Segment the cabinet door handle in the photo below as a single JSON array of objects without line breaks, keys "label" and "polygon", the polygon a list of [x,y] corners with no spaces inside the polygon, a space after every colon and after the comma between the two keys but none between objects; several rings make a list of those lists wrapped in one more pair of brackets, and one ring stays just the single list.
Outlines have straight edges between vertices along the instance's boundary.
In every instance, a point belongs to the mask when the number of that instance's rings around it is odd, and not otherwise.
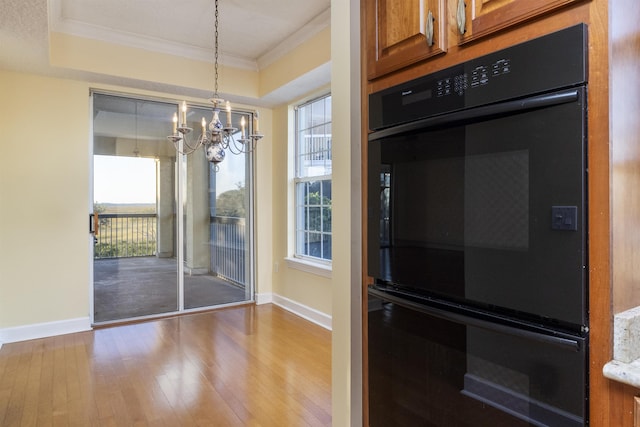
[{"label": "cabinet door handle", "polygon": [[458,3],[457,12],[456,14],[458,30],[460,34],[460,35],[464,35],[466,31],[466,13],[465,8],[466,10],[466,5],[464,0],[459,0]]},{"label": "cabinet door handle", "polygon": [[429,47],[433,46],[434,40],[434,23],[435,19],[430,9],[428,12],[425,28],[427,43]]}]

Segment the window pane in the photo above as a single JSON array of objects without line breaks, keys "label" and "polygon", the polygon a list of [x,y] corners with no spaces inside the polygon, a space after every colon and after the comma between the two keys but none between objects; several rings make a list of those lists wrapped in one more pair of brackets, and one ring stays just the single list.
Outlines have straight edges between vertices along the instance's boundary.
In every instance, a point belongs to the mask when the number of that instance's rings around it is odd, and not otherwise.
[{"label": "window pane", "polygon": [[331,256],[331,198],[331,179],[313,179],[317,177],[326,177],[331,175],[332,168],[331,159],[331,97],[327,96],[300,106],[296,109],[296,142],[295,165],[296,177],[304,181],[296,183],[296,254],[330,260]]},{"label": "window pane", "polygon": [[311,104],[312,116],[310,126],[316,126],[320,124],[325,123],[325,107],[324,98],[318,101]]},{"label": "window pane", "polygon": [[330,96],[322,99],[314,101],[298,108],[297,112],[298,116],[297,120],[296,147],[296,176],[301,177],[329,175],[331,172],[331,128],[330,123],[331,119]]},{"label": "window pane", "polygon": [[331,235],[324,235],[323,245],[322,246],[323,250],[322,257],[324,259],[331,260],[332,258],[332,253],[331,249],[332,247],[331,242],[332,238]]},{"label": "window pane", "polygon": [[331,190],[331,180],[323,180],[322,183],[322,210],[323,226],[322,231],[325,232],[330,233],[332,229],[331,226],[331,213],[332,209]]},{"label": "window pane", "polygon": [[332,197],[331,189],[332,187],[331,180],[323,180],[322,183],[322,193],[324,197],[328,200],[328,203],[330,206]]},{"label": "window pane", "polygon": [[328,207],[323,207],[322,210],[322,231],[325,232],[331,232],[331,208],[330,206]]},{"label": "window pane", "polygon": [[308,210],[308,216],[307,220],[306,228],[311,231],[321,231],[322,221],[322,213],[320,207],[310,207]]},{"label": "window pane", "polygon": [[309,232],[311,233],[307,233],[307,241],[308,253],[304,254],[313,257],[321,258],[322,252],[322,235],[319,233],[313,233]]},{"label": "window pane", "polygon": [[321,185],[321,181],[312,181],[307,183],[308,187],[307,188],[307,192],[306,196],[309,197],[305,204],[311,204],[318,205],[319,196]]}]

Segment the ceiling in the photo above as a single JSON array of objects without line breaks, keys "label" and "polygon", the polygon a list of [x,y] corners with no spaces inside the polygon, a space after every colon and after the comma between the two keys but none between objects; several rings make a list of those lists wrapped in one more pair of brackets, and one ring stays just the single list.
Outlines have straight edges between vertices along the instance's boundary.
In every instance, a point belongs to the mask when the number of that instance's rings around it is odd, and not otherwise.
[{"label": "ceiling", "polygon": [[[175,91],[176,88],[153,87],[149,82],[127,81],[108,76],[89,75],[78,71],[58,69],[49,65],[48,56],[49,31],[57,32],[201,60],[213,62],[214,28],[214,0],[0,0],[0,68],[66,78],[87,78],[93,81],[137,87],[142,89]],[[221,64],[248,69],[259,70],[328,26],[330,22],[330,0],[219,0],[219,60]],[[325,67],[312,80],[328,82],[329,67]],[[308,82],[300,81],[283,90],[290,92],[303,88],[309,89]],[[283,93],[261,103],[269,104],[291,95]]]}]

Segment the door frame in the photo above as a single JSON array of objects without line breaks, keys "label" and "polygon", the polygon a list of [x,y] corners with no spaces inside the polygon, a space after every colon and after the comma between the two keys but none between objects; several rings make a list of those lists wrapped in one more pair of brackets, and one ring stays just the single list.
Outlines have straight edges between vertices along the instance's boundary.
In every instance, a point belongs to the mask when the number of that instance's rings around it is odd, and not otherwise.
[{"label": "door frame", "polygon": [[[175,166],[176,220],[175,224],[177,275],[177,310],[154,314],[113,320],[97,323],[104,325],[166,317],[170,315],[190,313],[210,310],[215,307],[223,307],[246,304],[255,302],[255,273],[256,269],[255,232],[255,151],[246,154],[245,172],[246,204],[245,210],[246,214],[245,220],[247,229],[245,235],[248,241],[246,250],[247,258],[245,262],[245,294],[249,297],[242,301],[185,309],[184,304],[184,263],[185,259],[184,240],[184,203],[185,195],[182,181],[185,169],[182,155],[176,150]],[[94,214],[94,112],[94,95],[104,95],[144,101],[157,102],[174,105],[179,113],[180,101],[158,97],[153,97],[96,89],[90,89],[89,94],[89,183],[88,218]],[[94,234],[91,230],[91,223],[88,235],[89,289],[89,314],[91,325],[96,325],[95,319],[94,264]],[[231,112],[254,116],[256,111],[244,109],[235,109]],[[202,108],[212,108],[204,103],[190,102],[188,106]],[[249,124],[253,124],[254,120],[249,120]],[[179,149],[182,151],[182,140]]]}]

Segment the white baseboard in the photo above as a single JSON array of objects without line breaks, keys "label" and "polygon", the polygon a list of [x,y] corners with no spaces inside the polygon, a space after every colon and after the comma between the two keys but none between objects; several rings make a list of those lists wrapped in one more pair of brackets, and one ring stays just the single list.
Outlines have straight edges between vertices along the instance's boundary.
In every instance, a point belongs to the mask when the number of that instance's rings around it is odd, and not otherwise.
[{"label": "white baseboard", "polygon": [[273,304],[277,305],[289,311],[326,329],[332,330],[332,320],[331,316],[287,298],[280,296],[276,294],[272,294],[272,300]]},{"label": "white baseboard", "polygon": [[91,330],[91,322],[89,317],[82,318],[70,319],[59,321],[19,326],[10,328],[0,329],[0,347],[5,343],[9,343],[66,334]]},{"label": "white baseboard", "polygon": [[273,294],[271,293],[257,293],[253,296],[257,306],[258,305],[272,303],[273,301]]},{"label": "white baseboard", "polygon": [[[79,332],[91,330],[91,322],[89,317],[27,325],[9,328],[0,329],[0,349],[3,344]],[[255,294],[255,300],[258,305],[262,304],[273,303],[296,315],[312,322],[328,330],[332,330],[332,320],[331,316],[287,298],[271,293],[265,293],[261,294]]]}]

